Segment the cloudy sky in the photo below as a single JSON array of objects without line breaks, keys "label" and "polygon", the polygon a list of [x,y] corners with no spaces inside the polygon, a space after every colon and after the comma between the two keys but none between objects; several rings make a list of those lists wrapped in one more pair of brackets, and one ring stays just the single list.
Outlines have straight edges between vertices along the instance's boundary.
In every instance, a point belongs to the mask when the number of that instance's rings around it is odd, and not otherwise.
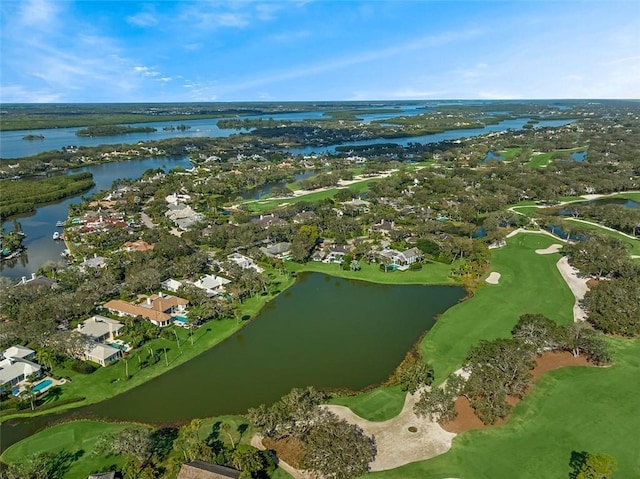
[{"label": "cloudy sky", "polygon": [[640,98],[640,0],[615,1],[566,0],[456,1],[257,0],[207,1],[131,1],[3,0],[0,4],[0,102],[141,102],[408,99],[618,98]]}]

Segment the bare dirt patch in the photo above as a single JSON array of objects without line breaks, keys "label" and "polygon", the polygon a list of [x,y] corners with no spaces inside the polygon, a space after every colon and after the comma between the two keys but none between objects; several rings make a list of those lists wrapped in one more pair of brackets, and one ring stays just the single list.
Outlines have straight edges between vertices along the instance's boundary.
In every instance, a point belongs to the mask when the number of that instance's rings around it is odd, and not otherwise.
[{"label": "bare dirt patch", "polygon": [[[569,352],[547,352],[536,358],[536,366],[531,372],[533,376],[532,384],[526,394],[528,394],[538,380],[545,372],[567,366],[584,366],[590,364],[584,356],[575,357]],[[471,430],[490,427],[493,425],[485,425],[476,415],[467,398],[460,396],[455,403],[455,408],[458,414],[455,420],[440,425],[447,431],[455,433],[460,433]],[[508,396],[507,401],[512,407],[519,402],[519,398]],[[494,425],[504,424],[508,419],[508,418],[498,420]]]}]

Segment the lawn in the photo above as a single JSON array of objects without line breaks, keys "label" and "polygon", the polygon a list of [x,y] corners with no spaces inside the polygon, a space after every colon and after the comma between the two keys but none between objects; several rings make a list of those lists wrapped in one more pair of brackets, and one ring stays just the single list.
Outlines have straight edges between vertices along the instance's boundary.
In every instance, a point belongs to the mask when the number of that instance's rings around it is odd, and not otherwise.
[{"label": "lawn", "polygon": [[507,240],[507,247],[492,250],[491,270],[501,274],[499,285],[482,285],[470,299],[454,306],[444,313],[425,337],[422,343],[422,350],[425,360],[434,367],[437,382],[443,381],[447,376],[460,367],[470,348],[483,339],[491,340],[500,337],[509,337],[511,330],[521,315],[528,313],[541,313],[561,324],[568,324],[572,321],[574,298],[555,265],[560,257],[559,253],[548,255],[538,255],[534,251],[558,242],[546,235],[522,233]]},{"label": "lawn", "polygon": [[530,160],[527,164],[527,166],[535,168],[545,167],[549,164],[551,160],[562,157],[566,154],[570,154],[576,152],[586,151],[588,147],[575,147],[577,148],[559,150],[543,153],[533,155]]},{"label": "lawn", "polygon": [[123,457],[112,456],[107,458],[92,454],[96,444],[102,436],[120,431],[129,425],[91,421],[77,421],[51,427],[24,440],[8,448],[2,455],[2,462],[12,463],[38,452],[51,452],[55,454],[64,451],[75,456],[67,465],[69,468],[63,476],[73,478],[85,478],[90,474],[100,471],[109,470],[121,467],[125,461]]},{"label": "lawn", "polygon": [[506,477],[523,479],[554,478],[567,478],[571,470],[569,463],[572,452],[608,453],[618,460],[619,469],[615,476],[622,478],[640,477],[640,458],[636,442],[640,423],[640,403],[637,399],[640,394],[640,340],[619,340],[614,340],[615,352],[613,366],[607,368],[585,367],[568,367],[546,373],[535,387],[531,395],[517,405],[507,423],[503,426],[467,432],[454,439],[453,448],[447,453],[427,461],[417,462],[393,470],[372,474],[371,477],[388,478],[424,477],[437,478],[451,477],[489,479]]},{"label": "lawn", "polygon": [[379,178],[371,178],[351,184],[346,187],[337,187],[309,193],[304,195],[287,198],[282,198],[262,200],[249,200],[242,203],[252,212],[265,212],[274,210],[283,205],[293,204],[304,201],[307,202],[317,202],[328,198],[332,198],[339,190],[347,188],[357,191],[360,193],[367,191],[370,183],[375,181],[379,181]]},{"label": "lawn", "polygon": [[325,273],[329,275],[349,279],[354,279],[384,284],[450,284],[455,282],[449,275],[453,265],[436,262],[424,262],[422,270],[416,271],[393,271],[385,272],[380,269],[379,265],[374,263],[368,264],[364,261],[360,261],[361,269],[360,271],[343,270],[341,265],[334,263],[330,264],[321,262],[312,261],[303,264],[291,262],[286,263],[288,268],[292,271],[300,272],[304,271]]},{"label": "lawn", "polygon": [[335,397],[328,401],[329,404],[341,405],[349,407],[354,413],[371,421],[383,421],[391,419],[396,416],[401,412],[405,399],[406,393],[400,390],[400,386],[393,386],[389,387],[382,387],[352,396]]}]

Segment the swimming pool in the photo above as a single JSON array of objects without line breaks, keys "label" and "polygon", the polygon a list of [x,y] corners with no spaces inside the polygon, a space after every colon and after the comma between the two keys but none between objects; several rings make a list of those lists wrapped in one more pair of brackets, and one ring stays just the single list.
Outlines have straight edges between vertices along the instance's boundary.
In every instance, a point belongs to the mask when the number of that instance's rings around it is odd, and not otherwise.
[{"label": "swimming pool", "polygon": [[177,321],[183,323],[187,323],[188,319],[185,317],[183,316],[177,315],[173,317],[175,321]]},{"label": "swimming pool", "polygon": [[32,390],[34,392],[39,392],[43,389],[53,384],[53,380],[49,379],[46,379],[41,382],[35,385]]}]

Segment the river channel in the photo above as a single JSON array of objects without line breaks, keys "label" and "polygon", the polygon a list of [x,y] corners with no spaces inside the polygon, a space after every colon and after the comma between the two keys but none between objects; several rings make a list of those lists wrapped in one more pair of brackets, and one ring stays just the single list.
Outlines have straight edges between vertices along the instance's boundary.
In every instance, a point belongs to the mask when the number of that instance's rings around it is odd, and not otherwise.
[{"label": "river channel", "polygon": [[336,278],[318,273],[300,274],[295,284],[267,305],[250,324],[220,344],[182,365],[140,386],[103,402],[65,412],[27,419],[10,420],[0,425],[0,445],[3,449],[53,423],[83,417],[162,423],[187,421],[193,418],[243,412],[262,403],[270,404],[294,387],[314,386],[323,389],[345,389],[358,390],[385,381],[407,352],[434,323],[435,317],[460,301],[467,294],[461,286],[384,285]]}]

